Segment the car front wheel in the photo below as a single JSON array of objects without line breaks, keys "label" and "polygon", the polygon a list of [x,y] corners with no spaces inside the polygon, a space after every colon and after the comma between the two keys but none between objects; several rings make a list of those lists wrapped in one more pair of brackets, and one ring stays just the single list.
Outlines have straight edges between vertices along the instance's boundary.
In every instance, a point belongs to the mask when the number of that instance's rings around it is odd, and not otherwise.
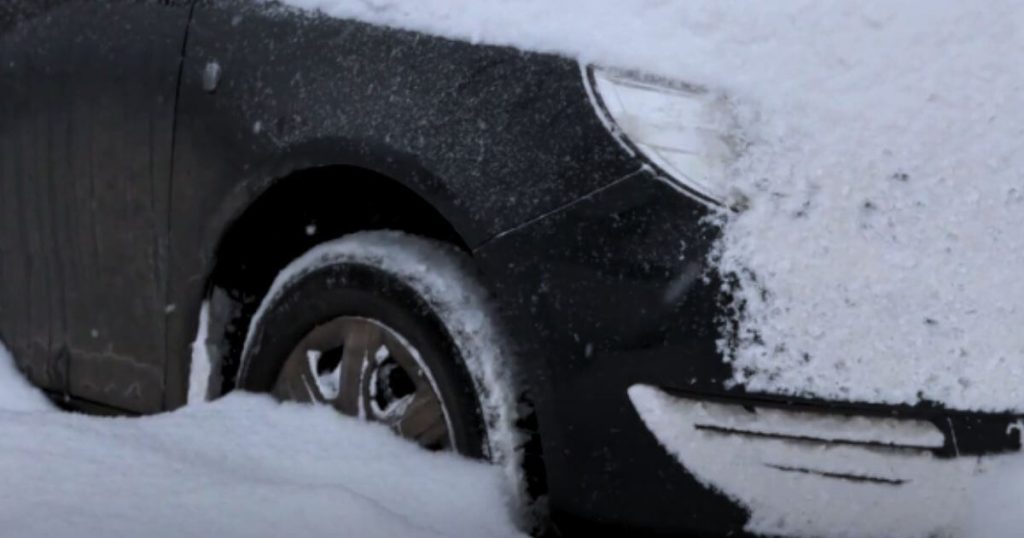
[{"label": "car front wheel", "polygon": [[241,389],[271,393],[280,400],[328,404],[343,414],[385,424],[401,436],[429,449],[452,449],[468,457],[506,459],[511,439],[512,396],[504,348],[487,312],[486,297],[463,253],[443,243],[395,232],[362,232],[320,245],[293,262],[280,273],[251,321],[238,374]]}]

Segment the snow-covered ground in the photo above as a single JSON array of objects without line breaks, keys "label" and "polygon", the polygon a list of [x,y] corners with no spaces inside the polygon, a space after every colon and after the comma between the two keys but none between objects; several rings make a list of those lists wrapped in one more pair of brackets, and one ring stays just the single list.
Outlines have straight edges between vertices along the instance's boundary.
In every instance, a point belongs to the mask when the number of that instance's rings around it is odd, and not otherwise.
[{"label": "snow-covered ground", "polygon": [[264,396],[239,394],[165,415],[141,418],[98,418],[56,411],[43,396],[24,382],[0,346],[0,535],[23,538],[106,537],[248,537],[275,536],[444,537],[520,537],[513,523],[508,490],[499,468],[447,454],[427,453],[384,429],[342,417],[330,409],[277,403]]}]

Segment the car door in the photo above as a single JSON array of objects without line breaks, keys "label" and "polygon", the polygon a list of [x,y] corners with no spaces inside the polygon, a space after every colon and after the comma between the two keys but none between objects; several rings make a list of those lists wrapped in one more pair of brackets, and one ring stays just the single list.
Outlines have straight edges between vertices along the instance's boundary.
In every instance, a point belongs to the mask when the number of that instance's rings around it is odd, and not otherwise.
[{"label": "car door", "polygon": [[169,199],[175,99],[191,0],[7,0],[0,3],[0,331],[0,335],[31,379],[41,387],[105,405],[140,413],[162,409],[167,317],[175,315],[174,306],[166,303]]}]

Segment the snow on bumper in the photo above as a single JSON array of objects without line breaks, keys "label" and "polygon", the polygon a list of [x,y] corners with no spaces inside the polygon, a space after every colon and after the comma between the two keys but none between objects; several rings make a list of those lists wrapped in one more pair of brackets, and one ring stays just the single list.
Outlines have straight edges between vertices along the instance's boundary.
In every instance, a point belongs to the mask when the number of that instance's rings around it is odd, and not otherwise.
[{"label": "snow on bumper", "polygon": [[642,420],[666,450],[702,483],[721,492],[743,505],[751,513],[746,528],[752,532],[775,535],[824,536],[925,536],[959,534],[970,505],[971,481],[985,470],[985,457],[940,458],[934,453],[944,445],[945,435],[928,421],[835,415],[778,409],[760,409],[673,396],[651,386],[633,385],[628,393]]}]

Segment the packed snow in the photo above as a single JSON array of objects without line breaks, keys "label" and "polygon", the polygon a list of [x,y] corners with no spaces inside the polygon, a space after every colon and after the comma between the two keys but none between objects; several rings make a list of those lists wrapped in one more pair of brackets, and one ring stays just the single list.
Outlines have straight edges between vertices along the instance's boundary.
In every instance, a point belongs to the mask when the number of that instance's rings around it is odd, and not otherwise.
[{"label": "packed snow", "polygon": [[750,390],[875,402],[911,403],[929,399],[962,409],[1024,410],[1024,332],[1024,280],[1018,278],[1024,259],[1024,89],[1024,71],[1017,65],[1024,48],[1024,1],[998,0],[982,3],[953,0],[779,0],[774,2],[625,0],[615,2],[526,0],[365,0],[286,0],[287,5],[465,40],[560,54],[601,65],[639,69],[697,84],[729,96],[745,150],[731,166],[728,185],[750,199],[749,210],[728,216],[718,266],[739,278],[738,304],[743,303],[737,334],[721,339],[721,349],[734,367],[733,382]]},{"label": "packed snow", "polygon": [[499,468],[446,453],[429,453],[397,437],[385,428],[342,417],[330,408],[277,403],[265,396],[237,394],[212,403],[194,405],[177,412],[147,418],[101,418],[58,412],[20,377],[6,353],[0,352],[0,530],[3,536],[59,538],[85,536],[122,537],[259,537],[263,536],[456,537],[521,537],[513,523],[510,498]]}]

